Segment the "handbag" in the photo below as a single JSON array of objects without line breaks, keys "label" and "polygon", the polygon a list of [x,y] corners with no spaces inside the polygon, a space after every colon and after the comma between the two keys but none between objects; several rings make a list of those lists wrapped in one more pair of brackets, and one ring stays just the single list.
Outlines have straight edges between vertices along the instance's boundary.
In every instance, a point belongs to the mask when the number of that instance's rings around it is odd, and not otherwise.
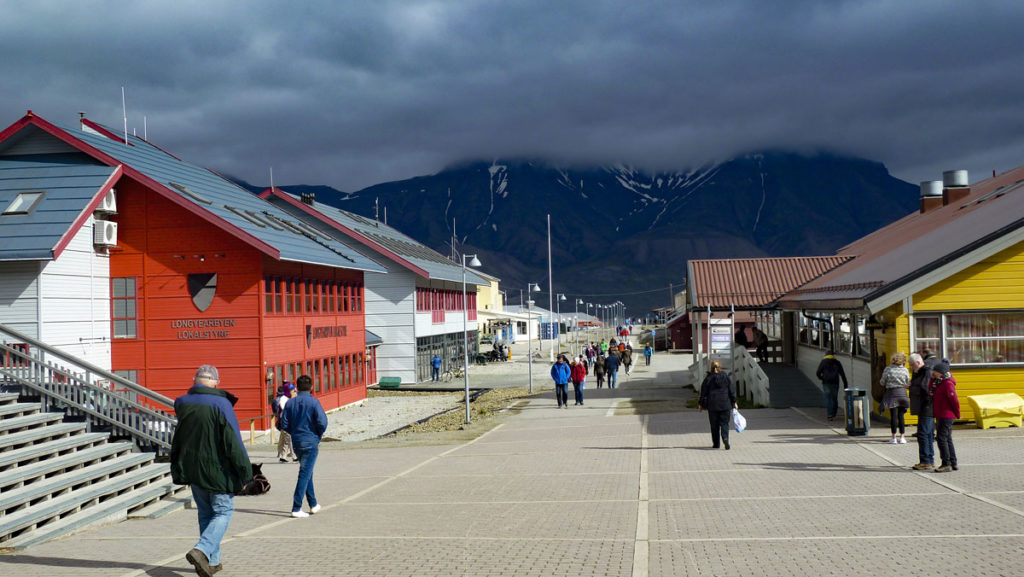
[{"label": "handbag", "polygon": [[741,433],[745,429],[747,424],[744,416],[740,414],[739,410],[734,408],[732,411],[732,421],[734,429],[737,433]]}]

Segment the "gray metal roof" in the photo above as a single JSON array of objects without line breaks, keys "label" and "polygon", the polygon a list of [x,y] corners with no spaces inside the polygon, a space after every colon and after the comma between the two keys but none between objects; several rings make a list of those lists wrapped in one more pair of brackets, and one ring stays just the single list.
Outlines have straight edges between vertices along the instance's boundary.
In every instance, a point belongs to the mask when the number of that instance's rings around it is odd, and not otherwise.
[{"label": "gray metal roof", "polygon": [[50,260],[54,258],[54,251],[61,239],[94,198],[101,187],[115,173],[115,168],[101,164],[79,153],[13,156],[0,156],[0,213],[21,193],[28,191],[43,191],[42,200],[27,214],[0,215],[0,260]]},{"label": "gray metal roof", "polygon": [[[388,225],[361,216],[327,204],[317,203],[309,207],[341,225],[354,231],[426,272],[430,279],[462,283],[462,266]],[[472,268],[466,268],[466,282],[477,285],[490,285],[488,280],[476,274]],[[382,252],[371,246],[362,245],[384,256],[391,258],[388,252]],[[299,202],[297,196],[278,189]]]},{"label": "gray metal roof", "polygon": [[61,127],[69,134],[154,180],[171,192],[226,221],[279,251],[281,260],[384,273],[384,268],[338,240],[309,230],[299,224],[292,216],[208,169],[183,161],[139,138],[129,136],[130,146],[106,136],[82,130]]}]

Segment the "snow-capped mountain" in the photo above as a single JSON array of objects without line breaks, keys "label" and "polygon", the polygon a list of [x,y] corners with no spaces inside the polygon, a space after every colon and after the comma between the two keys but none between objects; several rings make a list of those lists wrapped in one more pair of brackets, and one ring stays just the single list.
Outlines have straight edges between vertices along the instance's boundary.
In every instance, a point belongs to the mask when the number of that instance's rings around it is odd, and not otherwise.
[{"label": "snow-capped mountain", "polygon": [[373,218],[376,202],[380,218],[438,251],[450,255],[453,235],[460,250],[478,253],[486,271],[500,278],[511,303],[518,303],[517,288],[536,281],[547,291],[547,213],[550,217],[555,291],[567,294],[570,309],[575,295],[591,302],[625,301],[630,312],[640,313],[669,303],[669,285],[680,291],[687,259],[831,254],[840,247],[913,211],[917,205],[917,187],[891,177],[881,163],[824,154],[763,153],[743,156],[723,163],[678,171],[650,173],[625,165],[583,168],[558,167],[544,162],[518,161],[471,162],[450,167],[436,174],[372,186],[354,193],[343,193],[327,187],[285,186],[291,192],[315,192],[318,200]]}]

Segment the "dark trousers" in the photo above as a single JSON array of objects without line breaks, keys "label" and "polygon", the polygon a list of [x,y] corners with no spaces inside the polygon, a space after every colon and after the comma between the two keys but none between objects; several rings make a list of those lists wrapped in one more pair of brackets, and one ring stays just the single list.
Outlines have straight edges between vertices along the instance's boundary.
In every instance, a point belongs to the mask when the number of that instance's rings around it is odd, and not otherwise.
[{"label": "dark trousers", "polygon": [[905,435],[905,414],[908,408],[904,407],[892,407],[890,410],[890,426],[891,432],[894,436],[898,431],[901,435]]},{"label": "dark trousers", "polygon": [[938,446],[941,461],[941,465],[950,465],[954,466],[958,464],[952,437],[952,426],[955,419],[941,418],[935,419],[936,425],[936,439]]},{"label": "dark trousers", "polygon": [[560,384],[556,383],[555,386],[556,398],[559,408],[564,404],[567,404],[567,389],[568,383],[564,383]]},{"label": "dark trousers", "polygon": [[729,429],[731,410],[727,409],[718,411],[712,410],[707,410],[710,425],[713,444],[713,448],[719,448],[720,444],[720,440],[728,444],[729,440]]},{"label": "dark trousers", "polygon": [[602,387],[604,383],[604,374],[597,374],[597,388],[602,388]]},{"label": "dark trousers", "polygon": [[919,462],[926,464],[934,464],[935,422],[930,404],[918,415],[917,437],[919,452]]},{"label": "dark trousers", "polygon": [[584,382],[573,382],[574,391],[575,399],[575,403],[581,405],[583,404],[583,398]]}]

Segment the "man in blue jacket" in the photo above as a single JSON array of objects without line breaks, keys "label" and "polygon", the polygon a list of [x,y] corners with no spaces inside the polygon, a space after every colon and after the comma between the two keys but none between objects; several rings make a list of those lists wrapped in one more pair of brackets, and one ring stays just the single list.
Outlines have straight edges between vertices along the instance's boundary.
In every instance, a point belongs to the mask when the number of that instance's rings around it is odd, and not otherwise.
[{"label": "man in blue jacket", "polygon": [[604,362],[605,362],[605,366],[608,383],[610,389],[615,389],[617,382],[617,372],[621,363],[617,352],[613,351],[610,351]]},{"label": "man in blue jacket", "polygon": [[[305,374],[296,379],[298,394],[286,404],[281,417],[281,428],[291,436],[294,452],[298,457],[300,464],[297,482],[293,497],[292,517],[303,518],[318,512],[321,508],[316,499],[313,481],[313,471],[317,460],[319,443],[328,426],[327,417],[319,401],[311,395],[313,386],[312,379]],[[309,505],[309,513],[301,510],[304,497]]]},{"label": "man in blue jacket", "polygon": [[196,372],[193,385],[186,394],[175,399],[174,408],[178,421],[173,437],[170,458],[173,483],[190,485],[198,515],[200,540],[185,556],[200,577],[209,577],[222,569],[220,543],[230,523],[233,512],[233,495],[239,492],[253,477],[250,462],[242,441],[233,407],[238,398],[226,391],[218,389],[219,371],[211,365],[203,365]]},{"label": "man in blue jacket", "polygon": [[556,397],[559,409],[563,407],[567,408],[567,387],[570,377],[571,369],[564,355],[559,355],[556,362],[551,369],[551,376],[555,384]]}]

